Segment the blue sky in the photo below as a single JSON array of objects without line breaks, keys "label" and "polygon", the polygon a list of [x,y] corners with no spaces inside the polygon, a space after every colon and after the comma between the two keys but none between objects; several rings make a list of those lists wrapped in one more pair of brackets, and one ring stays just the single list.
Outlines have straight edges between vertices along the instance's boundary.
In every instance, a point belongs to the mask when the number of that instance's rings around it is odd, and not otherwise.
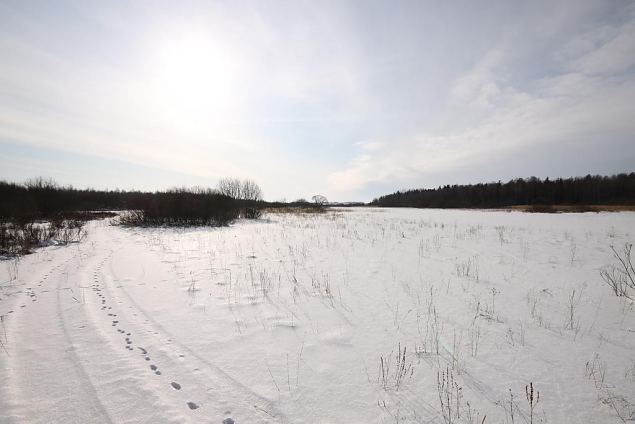
[{"label": "blue sky", "polygon": [[214,186],[221,177],[252,178],[260,184],[268,200],[306,198],[320,192],[332,200],[365,200],[400,189],[536,176],[551,177],[634,171],[635,157],[635,3],[631,1],[345,1],[94,2],[4,1],[0,3],[0,84],[0,179],[19,181],[39,174],[76,187],[157,189],[185,185]]}]

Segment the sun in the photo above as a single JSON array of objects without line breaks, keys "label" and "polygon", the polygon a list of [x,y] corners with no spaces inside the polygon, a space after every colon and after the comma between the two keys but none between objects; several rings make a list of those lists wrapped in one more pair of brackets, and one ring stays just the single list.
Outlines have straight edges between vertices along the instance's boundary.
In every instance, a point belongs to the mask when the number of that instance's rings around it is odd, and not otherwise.
[{"label": "sun", "polygon": [[235,64],[228,52],[208,37],[197,35],[170,40],[164,43],[159,51],[156,78],[156,90],[162,108],[168,119],[181,126],[199,129],[210,123],[223,118],[234,107],[235,93],[235,82],[233,77]]}]

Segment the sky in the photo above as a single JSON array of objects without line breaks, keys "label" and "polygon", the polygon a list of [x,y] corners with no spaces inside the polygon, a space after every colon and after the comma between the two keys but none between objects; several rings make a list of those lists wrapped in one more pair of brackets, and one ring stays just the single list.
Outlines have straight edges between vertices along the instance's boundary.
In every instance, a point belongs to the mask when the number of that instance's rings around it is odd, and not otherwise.
[{"label": "sky", "polygon": [[635,171],[635,2],[618,0],[454,1],[237,0],[227,1],[1,1],[0,13],[0,179],[19,182],[35,176],[53,177],[60,184],[80,187],[156,190],[177,186],[215,186],[222,177],[250,178],[260,185],[267,200],[293,200],[322,194],[332,201],[365,201],[402,189],[494,181],[533,176],[554,178]]}]

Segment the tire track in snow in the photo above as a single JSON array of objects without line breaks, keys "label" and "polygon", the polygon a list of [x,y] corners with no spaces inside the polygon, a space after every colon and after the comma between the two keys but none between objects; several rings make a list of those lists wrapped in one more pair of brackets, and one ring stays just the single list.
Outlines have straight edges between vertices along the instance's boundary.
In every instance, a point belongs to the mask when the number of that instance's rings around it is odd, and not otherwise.
[{"label": "tire track in snow", "polygon": [[[81,251],[57,250],[53,259],[40,263],[34,263],[29,266],[36,268],[35,276],[39,270],[45,262],[49,266],[36,284],[30,284],[25,293],[27,299],[35,300],[36,292],[34,287],[41,288],[38,301],[23,309],[21,314],[15,317],[12,326],[13,342],[11,348],[12,354],[8,361],[8,378],[4,383],[9,405],[16,412],[12,415],[19,422],[38,422],[67,421],[72,417],[77,422],[90,423],[94,422],[107,423],[113,422],[92,384],[87,372],[76,352],[69,333],[69,329],[64,317],[64,310],[76,307],[70,296],[63,296],[70,291],[62,285],[68,282],[66,278],[69,265],[78,261]],[[0,421],[5,420],[0,412]]]},{"label": "tire track in snow", "polygon": [[[149,373],[149,362],[140,362],[138,358],[131,358],[129,353],[122,352],[121,346],[131,353],[135,351],[132,332],[121,328],[120,325],[128,324],[125,319],[120,318],[121,312],[118,304],[113,303],[114,297],[107,296],[108,288],[103,282],[103,267],[113,253],[112,248],[102,260],[85,267],[86,271],[84,277],[93,283],[87,288],[92,289],[94,297],[86,303],[85,313],[91,327],[89,332],[100,334],[100,344],[106,343],[108,348],[100,351],[101,360],[90,359],[94,364],[103,367],[99,376],[100,381],[106,380],[103,390],[107,398],[111,401],[116,422],[139,422],[142,416],[144,422],[190,422],[180,411],[173,398],[166,396],[158,388],[157,382],[147,378]],[[152,374],[162,375],[157,366]],[[148,353],[144,348],[136,347],[141,352]],[[146,361],[151,359],[144,355]]]},{"label": "tire track in snow", "polygon": [[56,300],[57,312],[56,317],[61,325],[66,344],[72,348],[68,350],[75,370],[80,374],[81,378],[83,393],[89,394],[93,401],[96,410],[103,420],[103,422],[114,423],[108,412],[102,403],[98,395],[82,362],[78,356],[74,347],[64,315],[62,308],[61,293],[61,278],[57,283],[57,290]]},{"label": "tire track in snow", "polygon": [[[138,304],[128,292],[123,284],[115,286],[136,311],[154,329],[153,333],[159,333],[160,338],[171,341],[163,347],[175,346],[181,351],[187,353],[189,357],[197,361],[201,366],[194,368],[206,369],[216,383],[214,390],[216,396],[222,399],[223,393],[227,393],[225,401],[229,404],[242,403],[245,411],[250,411],[257,414],[258,418],[252,417],[258,422],[269,422],[273,419],[277,422],[287,422],[286,417],[277,409],[273,403],[254,392],[246,386],[233,378],[220,368],[181,342],[162,325],[153,318],[151,314]],[[111,257],[109,261],[110,272],[114,278],[118,277]],[[242,400],[232,399],[231,393],[241,393]],[[114,296],[114,289],[109,285],[114,285],[114,280],[110,284],[106,284],[107,290]],[[198,409],[199,405],[193,402],[187,404],[190,409]],[[173,365],[179,369],[184,366],[173,360]],[[207,393],[213,390],[208,388]],[[142,275],[146,274],[144,269]]]}]

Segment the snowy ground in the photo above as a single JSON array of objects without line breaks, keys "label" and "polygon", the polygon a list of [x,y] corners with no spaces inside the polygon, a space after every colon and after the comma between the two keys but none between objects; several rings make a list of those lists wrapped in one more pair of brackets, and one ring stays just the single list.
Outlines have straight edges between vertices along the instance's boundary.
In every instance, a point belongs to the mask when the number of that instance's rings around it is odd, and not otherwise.
[{"label": "snowy ground", "polygon": [[532,418],[524,387],[531,382],[541,397],[533,410],[533,422],[570,423],[618,423],[633,419],[635,398],[635,313],[633,304],[615,296],[600,277],[599,268],[615,262],[609,247],[635,241],[635,213],[562,214],[422,210],[353,209],[318,215],[271,214],[257,222],[240,222],[223,229],[128,229],[94,221],[84,242],[63,247],[50,246],[18,260],[0,261],[0,423],[168,422],[251,423],[370,423],[377,422],[482,423],[528,423]]}]

